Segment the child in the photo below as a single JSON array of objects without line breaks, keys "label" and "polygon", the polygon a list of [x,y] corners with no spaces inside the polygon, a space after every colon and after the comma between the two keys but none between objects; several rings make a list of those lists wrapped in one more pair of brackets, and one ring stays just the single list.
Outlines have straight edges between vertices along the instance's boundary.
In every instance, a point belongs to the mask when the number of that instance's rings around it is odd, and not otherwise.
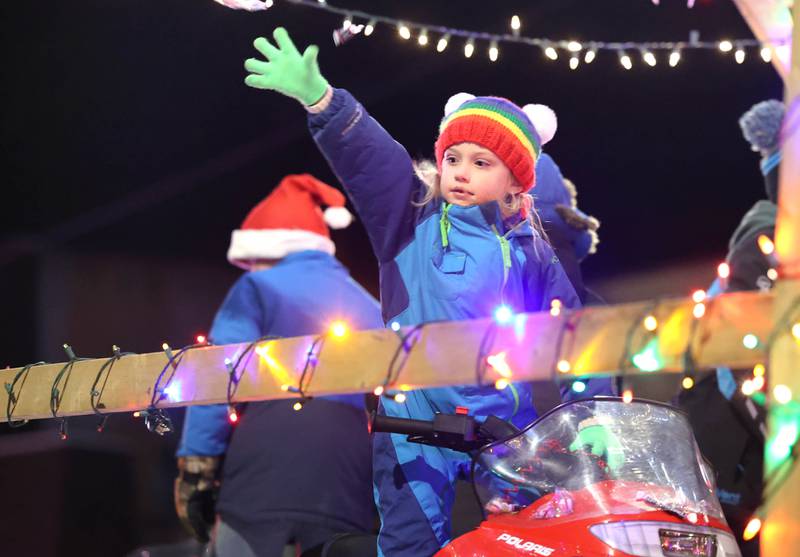
[{"label": "child", "polygon": [[[212,543],[215,557],[271,557],[283,555],[285,546],[291,543],[304,552],[325,542],[339,532],[367,533],[374,523],[371,482],[370,445],[363,395],[314,397],[298,413],[287,400],[252,402],[238,405],[241,418],[233,428],[225,405],[190,406],[187,412],[178,452],[179,475],[175,487],[176,510],[182,521],[199,540],[207,541],[216,511],[217,519]],[[352,217],[344,207],[345,197],[337,190],[307,174],[286,176],[272,192],[249,212],[241,227],[232,233],[228,261],[247,271],[235,282],[216,315],[208,337],[216,344],[250,342],[267,335],[285,337],[315,334],[326,330],[334,320],[345,319],[352,328],[370,329],[382,326],[378,302],[351,278],[347,270],[337,261],[328,229],[346,227]],[[213,486],[219,477],[219,497],[215,497]]]},{"label": "child", "polygon": [[[448,102],[435,147],[437,171],[427,182],[420,179],[409,156],[347,91],[331,88],[317,69],[317,46],[309,46],[301,56],[283,28],[274,31],[277,48],[261,37],[253,44],[269,61],[246,60],[247,86],[274,90],[299,100],[310,111],[309,125],[315,141],[349,194],[366,229],[379,262],[383,319],[406,326],[438,320],[472,319],[489,316],[501,303],[518,312],[543,311],[555,297],[568,307],[579,305],[577,298],[552,250],[532,225],[532,203],[528,192],[535,182],[535,164],[542,145],[555,132],[555,116],[547,107],[529,105],[523,110],[505,99],[458,94]],[[450,540],[450,511],[454,498],[454,481],[468,471],[469,458],[451,451],[407,442],[403,435],[375,435],[373,454],[374,488],[382,522],[378,543],[378,555],[418,557],[435,553]],[[405,404],[383,399],[380,411],[391,416],[432,419],[435,412],[452,413],[461,406],[477,417],[495,415],[523,427],[535,417],[530,384],[517,383],[503,390],[487,387],[469,386],[423,389],[409,393]],[[610,381],[598,389],[610,393]]]},{"label": "child", "polygon": [[536,166],[537,182],[534,198],[548,241],[555,252],[582,304],[586,304],[587,290],[583,282],[580,264],[586,256],[596,252],[596,246],[599,241],[597,231],[600,225],[598,220],[583,213],[577,206],[577,191],[573,183],[563,177],[558,166],[548,154],[542,153]]}]

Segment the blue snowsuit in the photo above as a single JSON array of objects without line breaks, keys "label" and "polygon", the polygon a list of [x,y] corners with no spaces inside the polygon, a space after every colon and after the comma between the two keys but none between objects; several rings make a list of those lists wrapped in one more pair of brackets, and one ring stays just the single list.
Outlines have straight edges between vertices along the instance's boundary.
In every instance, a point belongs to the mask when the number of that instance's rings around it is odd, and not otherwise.
[{"label": "blue snowsuit", "polygon": [[[367,231],[380,266],[380,285],[383,320],[409,326],[439,320],[456,320],[488,317],[501,302],[520,313],[547,310],[552,299],[557,297],[568,307],[578,307],[579,301],[550,246],[538,236],[527,222],[504,222],[497,202],[468,207],[447,205],[436,199],[420,207],[411,202],[421,198],[426,188],[415,175],[409,153],[384,130],[347,91],[336,89],[330,104],[322,113],[309,115],[309,127],[319,147],[349,195]],[[450,540],[450,511],[454,498],[454,482],[468,470],[468,456],[445,449],[410,443],[401,435],[375,434],[373,441],[373,468],[375,496],[382,522],[378,543],[378,555],[418,557],[433,554]],[[391,416],[431,420],[436,412],[453,413],[460,405],[479,418],[494,415],[523,427],[536,417],[530,383],[516,383],[501,391],[488,387],[465,386],[424,389],[410,392],[405,403],[382,399],[380,411]],[[594,381],[593,394],[611,393],[609,381]],[[508,246],[508,257],[504,258],[504,244]]]},{"label": "blue snowsuit", "polygon": [[[278,530],[289,523],[305,524],[303,532],[369,532],[374,522],[371,482],[371,453],[363,394],[313,398],[298,413],[291,409],[292,401],[283,400],[248,403],[241,409],[241,420],[234,428],[229,424],[225,405],[193,406],[188,408],[177,456],[225,454],[217,511],[223,522],[238,532],[258,555],[274,553],[276,543],[281,549],[288,540],[276,540]],[[347,271],[334,257],[322,251],[292,252],[271,269],[243,274],[234,285],[216,315],[209,337],[216,344],[247,342],[268,335],[287,337],[315,334],[326,330],[332,320],[343,319],[354,329],[375,329],[383,326],[377,301],[350,277]]]}]

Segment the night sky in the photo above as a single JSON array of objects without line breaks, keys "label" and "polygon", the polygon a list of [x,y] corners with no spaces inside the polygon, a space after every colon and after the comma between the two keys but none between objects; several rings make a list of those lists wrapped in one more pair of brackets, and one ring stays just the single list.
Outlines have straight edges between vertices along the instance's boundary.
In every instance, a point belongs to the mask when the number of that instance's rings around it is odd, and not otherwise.
[{"label": "night sky", "polygon": [[[624,71],[615,53],[601,52],[592,64],[571,72],[564,53],[554,63],[532,46],[502,45],[498,63],[488,61],[488,44],[479,42],[472,60],[463,57],[463,41],[454,39],[443,54],[435,53],[436,34],[426,48],[399,38],[395,29],[380,25],[371,37],[359,37],[336,49],[330,35],[343,18],[280,0],[266,13],[235,12],[208,0],[76,0],[45,2],[0,2],[0,156],[2,207],[0,218],[0,366],[64,360],[61,342],[72,342],[81,357],[106,355],[112,342],[136,352],[157,351],[165,338],[177,347],[205,328],[237,271],[224,260],[231,232],[285,174],[307,172],[338,186],[307,132],[305,112],[295,100],[244,86],[244,59],[256,55],[251,41],[285,25],[301,49],[312,42],[320,45],[320,70],[332,85],[349,89],[415,158],[430,157],[445,101],[457,91],[508,97],[519,104],[548,103],[558,115],[560,129],[546,150],[578,187],[580,208],[601,220],[599,253],[588,258],[583,267],[588,284],[692,261],[715,262],[725,256],[728,238],[744,213],[764,194],[757,158],[741,136],[737,118],[756,101],[782,97],[782,84],[775,70],[751,49],[743,65],[719,51],[686,51],[678,68],[668,68],[664,52],[653,69],[633,51],[634,69]],[[15,536],[25,553],[49,554],[31,544],[56,542],[80,555],[120,554],[136,545],[181,539],[171,500],[176,437],[151,436],[131,415],[112,416],[106,433],[96,434],[94,417],[71,418],[71,442],[58,445],[55,420],[39,420],[15,430],[0,425],[5,450],[19,446],[17,457],[4,457],[10,515],[0,536],[13,549]],[[589,41],[683,41],[696,29],[704,41],[753,37],[730,0],[700,0],[689,10],[684,0],[586,0],[443,1],[330,0],[333,5],[423,23],[497,33],[507,32],[511,15],[521,16],[524,36]],[[377,265],[359,223],[334,235],[340,258],[369,290],[377,294]]]},{"label": "night sky", "polygon": [[[319,43],[321,72],[333,85],[348,88],[414,157],[429,157],[445,101],[455,92],[505,96],[520,104],[538,102],[550,105],[559,117],[559,131],[546,149],[578,187],[581,208],[602,221],[600,252],[586,261],[584,271],[590,279],[701,258],[723,258],[730,233],[751,204],[764,194],[756,156],[742,138],[736,120],[754,102],[783,95],[778,74],[751,50],[742,66],[718,51],[686,51],[678,68],[668,68],[663,53],[656,68],[646,67],[635,52],[633,71],[622,70],[615,53],[601,52],[593,64],[571,71],[564,55],[552,63],[535,47],[502,44],[499,62],[489,63],[484,42],[469,61],[462,54],[463,41],[454,39],[445,54],[436,54],[433,44],[424,49],[385,25],[336,49],[330,35],[342,18],[280,0],[266,13],[235,12],[207,0],[79,0],[67,2],[5,2],[0,9],[3,31],[0,42],[3,69],[1,142],[3,207],[0,264],[6,320],[25,313],[36,257],[56,250],[185,257],[223,264],[230,234],[249,210],[287,173],[310,172],[337,185],[306,131],[304,110],[292,99],[245,87],[243,61],[254,54],[252,39],[285,25],[300,47]],[[657,7],[648,0],[426,1],[399,2],[340,0],[333,5],[415,21],[489,32],[506,32],[511,14],[522,17],[524,35],[557,39],[655,41],[686,40],[694,28],[704,41],[753,37],[731,1],[703,0],[690,10],[682,0],[665,0]],[[335,235],[341,258],[372,291],[376,291],[375,261],[359,226]]]}]

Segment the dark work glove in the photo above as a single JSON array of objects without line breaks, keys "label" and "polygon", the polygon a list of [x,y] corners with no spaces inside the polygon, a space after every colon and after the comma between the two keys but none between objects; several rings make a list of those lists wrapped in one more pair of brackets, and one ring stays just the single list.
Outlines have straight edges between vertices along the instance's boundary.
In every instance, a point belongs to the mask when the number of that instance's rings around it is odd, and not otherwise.
[{"label": "dark work glove", "polygon": [[177,515],[183,525],[195,538],[204,543],[208,542],[210,538],[210,533],[215,521],[215,506],[219,483],[216,478],[219,465],[220,457],[196,456],[188,456],[178,458],[178,467],[179,473],[174,485],[174,498]]}]

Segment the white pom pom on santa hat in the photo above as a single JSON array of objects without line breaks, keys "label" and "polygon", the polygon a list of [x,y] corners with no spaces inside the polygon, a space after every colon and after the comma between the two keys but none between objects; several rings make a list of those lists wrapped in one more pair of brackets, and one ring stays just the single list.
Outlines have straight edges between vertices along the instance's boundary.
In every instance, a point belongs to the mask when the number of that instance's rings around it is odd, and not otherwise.
[{"label": "white pom pom on santa hat", "polygon": [[475,95],[470,94],[463,92],[459,92],[449,98],[446,104],[444,110],[445,118],[451,114],[455,111],[464,103],[468,101],[476,98]]},{"label": "white pom pom on santa hat", "polygon": [[554,111],[548,106],[541,104],[527,104],[521,108],[531,121],[538,134],[542,144],[548,143],[555,135],[557,128],[557,119]]},{"label": "white pom pom on santa hat", "polygon": [[325,209],[323,213],[323,219],[328,226],[333,229],[342,229],[347,227],[353,222],[353,215],[344,207],[338,207],[332,206]]}]

